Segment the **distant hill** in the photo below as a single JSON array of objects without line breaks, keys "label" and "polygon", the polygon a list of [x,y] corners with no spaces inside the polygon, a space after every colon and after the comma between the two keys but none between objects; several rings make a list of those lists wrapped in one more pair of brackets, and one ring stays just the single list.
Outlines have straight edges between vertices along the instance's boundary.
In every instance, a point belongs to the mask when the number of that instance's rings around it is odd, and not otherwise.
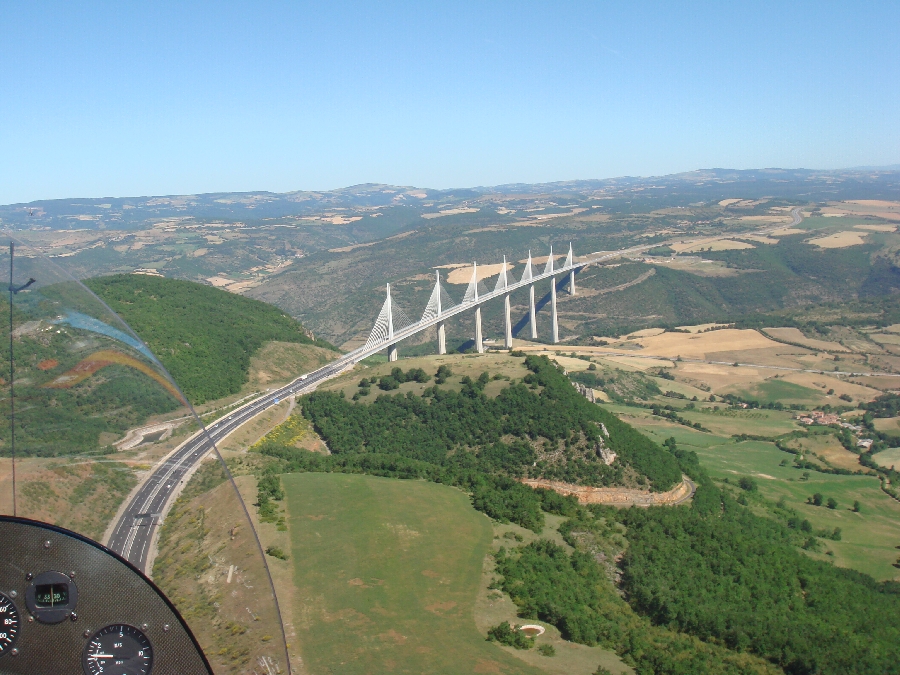
[{"label": "distant hill", "polygon": [[[80,279],[150,270],[166,277],[208,284],[275,305],[334,344],[354,348],[369,334],[390,282],[393,303],[416,319],[433,289],[434,268],[495,264],[507,256],[519,279],[529,250],[542,257],[551,245],[560,253],[572,242],[576,255],[664,244],[679,254],[676,259],[622,260],[603,268],[592,267],[579,275],[579,296],[560,295],[561,328],[565,339],[625,333],[643,327],[737,320],[750,313],[788,311],[816,304],[888,296],[900,289],[899,234],[894,231],[900,214],[890,203],[900,202],[900,172],[887,170],[733,169],[714,168],[656,177],[630,177],[447,190],[367,184],[327,192],[239,193],[112,199],[54,200],[0,208],[0,227],[12,228],[20,239]],[[475,329],[467,312],[447,324],[453,348],[464,347]],[[503,335],[501,306],[491,303],[483,312],[485,336]],[[804,214],[799,230],[760,239],[756,231],[788,224],[799,207]],[[527,291],[512,294],[517,327],[527,327]],[[466,289],[442,275],[448,294],[457,303]],[[823,248],[813,242],[836,235],[842,245]],[[548,321],[539,307],[539,335],[546,340]],[[403,344],[404,355],[416,343],[415,338]],[[543,284],[537,292],[549,296],[549,288]]]},{"label": "distant hill", "polygon": [[273,341],[307,344],[330,348],[328,343],[316,339],[301,325],[278,308],[260,301],[229,293],[206,285],[145,275],[127,275],[123,274],[89,279],[85,283],[129,324],[148,345],[168,370],[191,402],[197,404],[237,393],[248,378],[251,358],[266,342]]},{"label": "distant hill", "polygon": [[[599,196],[632,198],[636,193],[658,200],[676,195],[688,197],[688,201],[715,200],[737,196],[745,198],[796,196],[800,192],[807,200],[844,199],[897,199],[900,194],[900,171],[894,165],[887,167],[865,167],[837,170],[789,169],[771,168],[741,170],[720,168],[704,169],[662,176],[571,180],[543,183],[522,183],[441,190],[408,186],[369,183],[327,191],[299,191],[275,193],[265,191],[156,196],[54,199],[0,206],[0,224],[15,229],[90,229],[129,230],[144,229],[167,219],[173,224],[188,221],[207,226],[222,223],[297,224],[305,217],[326,212],[336,215],[346,211],[365,213],[375,209],[410,208],[418,212],[456,206],[469,201],[492,196],[525,195]],[[380,238],[373,232],[358,232],[362,240]],[[351,223],[337,221],[333,224],[347,225]],[[353,224],[354,230],[365,224]]]}]

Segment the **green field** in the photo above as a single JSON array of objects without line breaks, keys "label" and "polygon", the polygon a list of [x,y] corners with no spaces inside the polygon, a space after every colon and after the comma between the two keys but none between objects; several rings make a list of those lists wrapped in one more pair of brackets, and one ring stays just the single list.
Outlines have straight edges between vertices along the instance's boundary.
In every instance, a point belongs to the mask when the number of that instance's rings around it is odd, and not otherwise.
[{"label": "green field", "polygon": [[889,448],[879,453],[875,454],[873,457],[881,466],[888,467],[900,467],[900,448]]},{"label": "green field", "polygon": [[[877,477],[833,475],[811,471],[807,480],[803,478],[803,471],[792,466],[793,455],[778,450],[773,443],[758,441],[739,442],[727,436],[701,432],[653,418],[643,411],[621,406],[608,406],[611,410],[629,415],[627,421],[658,442],[674,436],[679,447],[696,451],[704,467],[714,479],[728,479],[734,484],[742,475],[754,478],[763,497],[775,503],[782,498],[817,530],[842,528],[842,541],[822,540],[822,551],[814,556],[832,560],[838,565],[855,569],[868,574],[879,580],[900,579],[900,571],[892,564],[897,560],[900,543],[900,504],[881,491]],[[817,492],[837,500],[838,508],[834,510],[807,504],[807,498]],[[762,428],[766,420],[747,417],[743,433],[764,435]],[[717,416],[694,414],[691,418],[700,420],[707,426],[706,419]],[[787,414],[773,411],[752,411],[761,414],[778,416]],[[855,500],[861,503],[861,511],[855,514],[851,509]],[[728,429],[730,433],[742,433],[736,426]],[[790,460],[787,466],[780,466],[784,459]],[[770,434],[783,433],[782,429],[773,430]],[[739,415],[749,415],[753,413],[741,411]]]},{"label": "green field", "polygon": [[329,673],[541,673],[485,639],[476,628],[473,614],[485,557],[491,550],[493,531],[490,521],[471,507],[468,497],[458,490],[435,484],[358,475],[302,473],[283,476],[289,512],[296,593],[295,622],[304,660],[310,673]]},{"label": "green field", "polygon": [[827,398],[819,392],[807,387],[794,383],[782,380],[769,379],[749,387],[740,388],[734,387],[728,389],[729,393],[734,393],[746,399],[756,400],[763,404],[779,402],[785,405],[795,404],[808,405],[819,405],[828,402]]}]

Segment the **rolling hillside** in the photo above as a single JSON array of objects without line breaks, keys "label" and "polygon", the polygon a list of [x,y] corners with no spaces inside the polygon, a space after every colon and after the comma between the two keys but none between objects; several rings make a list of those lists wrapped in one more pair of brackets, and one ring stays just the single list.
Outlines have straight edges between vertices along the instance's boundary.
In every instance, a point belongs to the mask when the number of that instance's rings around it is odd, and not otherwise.
[{"label": "rolling hillside", "polygon": [[196,404],[237,393],[248,378],[251,358],[265,343],[273,341],[314,345],[329,348],[329,344],[315,338],[302,326],[277,308],[262,302],[196,283],[144,275],[115,275],[87,280],[86,284],[130,325],[158,357],[191,401]]}]

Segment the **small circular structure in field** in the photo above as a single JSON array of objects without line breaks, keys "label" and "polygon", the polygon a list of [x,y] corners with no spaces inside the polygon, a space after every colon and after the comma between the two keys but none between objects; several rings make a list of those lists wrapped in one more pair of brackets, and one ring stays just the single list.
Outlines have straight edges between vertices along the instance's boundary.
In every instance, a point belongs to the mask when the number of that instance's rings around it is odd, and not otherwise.
[{"label": "small circular structure in field", "polygon": [[537,637],[541,635],[545,632],[545,628],[542,626],[534,624],[527,624],[519,627],[519,630],[526,634],[527,637],[532,638]]}]

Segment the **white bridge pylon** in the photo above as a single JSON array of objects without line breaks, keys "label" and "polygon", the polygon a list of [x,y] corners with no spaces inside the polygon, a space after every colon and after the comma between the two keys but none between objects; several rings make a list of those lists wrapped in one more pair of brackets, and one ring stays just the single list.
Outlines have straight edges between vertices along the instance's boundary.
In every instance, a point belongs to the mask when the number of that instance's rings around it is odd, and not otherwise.
[{"label": "white bridge pylon", "polygon": [[589,263],[575,263],[570,242],[568,253],[561,267],[556,268],[551,245],[549,256],[541,274],[536,275],[530,250],[521,279],[517,283],[510,278],[506,256],[493,291],[486,292],[479,288],[477,261],[473,263],[472,276],[462,301],[456,305],[441,284],[440,272],[436,269],[436,283],[421,318],[415,322],[392,301],[390,283],[386,288],[386,298],[365,345],[347,355],[356,361],[387,348],[390,362],[398,359],[397,343],[432,326],[437,326],[438,354],[446,354],[445,319],[473,308],[475,312],[475,348],[480,353],[484,352],[481,313],[481,305],[490,300],[501,297],[504,301],[505,327],[505,348],[512,348],[512,331],[510,294],[520,288],[529,287],[529,319],[532,340],[537,338],[535,291],[535,283],[550,278],[551,338],[554,344],[559,342],[557,306],[557,276],[568,273],[568,288],[570,295],[575,295],[575,272]]}]

